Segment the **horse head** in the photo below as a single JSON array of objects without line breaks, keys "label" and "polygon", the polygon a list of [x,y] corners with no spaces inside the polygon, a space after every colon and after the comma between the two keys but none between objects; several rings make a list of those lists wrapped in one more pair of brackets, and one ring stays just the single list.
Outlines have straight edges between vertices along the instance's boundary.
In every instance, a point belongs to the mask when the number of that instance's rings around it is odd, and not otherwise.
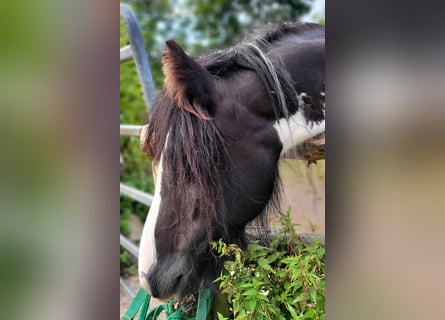
[{"label": "horse head", "polygon": [[[163,57],[164,87],[154,105],[147,132],[143,138],[144,150],[153,157],[156,178],[154,199],[147,217],[140,245],[139,270],[141,284],[151,292],[154,297],[164,299],[173,296],[179,299],[197,292],[202,285],[214,287],[213,281],[221,271],[223,262],[211,249],[209,242],[219,239],[245,247],[245,226],[260,215],[277,208],[279,184],[278,163],[280,156],[292,146],[301,143],[324,130],[324,38],[321,44],[318,32],[312,41],[303,41],[303,30],[296,34],[292,28],[281,27],[280,32],[266,34],[262,39],[243,43],[231,49],[220,51],[198,59],[191,58],[172,40],[167,41]],[[304,42],[306,49],[300,48]]]}]

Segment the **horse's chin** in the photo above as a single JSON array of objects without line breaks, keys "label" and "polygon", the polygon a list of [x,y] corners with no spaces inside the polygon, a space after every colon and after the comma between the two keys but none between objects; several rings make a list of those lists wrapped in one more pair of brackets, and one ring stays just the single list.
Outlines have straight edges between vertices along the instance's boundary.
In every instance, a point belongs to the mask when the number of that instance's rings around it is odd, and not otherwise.
[{"label": "horse's chin", "polygon": [[181,301],[188,297],[192,296],[198,293],[199,291],[200,286],[197,286],[193,285],[193,286],[185,284],[185,285],[179,283],[177,289],[176,287],[176,291],[169,293],[165,293],[158,297],[154,296],[153,297],[160,301],[165,302],[169,301],[173,298],[178,301]]},{"label": "horse's chin", "polygon": [[175,263],[171,260],[166,263],[159,265],[152,266],[147,277],[149,289],[149,291],[153,297],[162,301],[174,298],[179,301],[198,292],[201,286],[202,280],[194,268],[193,265],[186,260],[177,259]]}]

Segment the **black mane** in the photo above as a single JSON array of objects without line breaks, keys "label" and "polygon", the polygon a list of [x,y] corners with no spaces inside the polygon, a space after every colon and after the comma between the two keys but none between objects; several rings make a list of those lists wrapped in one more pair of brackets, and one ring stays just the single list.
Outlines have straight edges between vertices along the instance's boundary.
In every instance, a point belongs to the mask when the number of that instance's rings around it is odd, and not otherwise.
[{"label": "black mane", "polygon": [[[282,66],[280,60],[273,49],[273,43],[282,39],[287,36],[299,36],[311,34],[311,37],[321,38],[324,32],[319,25],[311,23],[298,23],[300,22],[287,23],[283,23],[277,24],[269,24],[249,35],[241,42],[235,46],[225,49],[215,51],[200,57],[196,60],[213,75],[220,78],[227,78],[233,74],[241,70],[246,69],[254,71],[260,79],[271,99],[276,102],[274,103],[276,118],[287,117],[298,110],[299,104],[293,82]],[[275,70],[271,70],[262,56],[263,54],[267,55]],[[274,80],[274,72],[276,76]]]},{"label": "black mane", "polygon": [[287,22],[283,22],[278,24],[268,24],[261,28],[254,31],[252,34],[248,34],[243,41],[233,47],[216,50],[207,54],[197,58],[198,62],[202,65],[212,74],[219,77],[226,77],[232,73],[238,71],[242,68],[257,70],[257,67],[250,62],[245,55],[245,48],[247,43],[256,43],[265,52],[269,51],[272,43],[281,39],[287,35],[292,35],[297,36],[309,32],[314,32],[314,34],[321,36],[319,25],[311,23]]}]

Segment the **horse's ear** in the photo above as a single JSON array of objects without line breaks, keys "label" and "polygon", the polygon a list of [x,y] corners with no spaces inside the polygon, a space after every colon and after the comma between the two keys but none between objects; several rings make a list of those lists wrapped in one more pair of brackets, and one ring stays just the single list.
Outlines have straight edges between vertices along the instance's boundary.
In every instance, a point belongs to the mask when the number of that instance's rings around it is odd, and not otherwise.
[{"label": "horse's ear", "polygon": [[174,99],[178,106],[197,116],[199,118],[209,120],[208,113],[211,109],[213,105],[212,95],[213,91],[213,76],[207,70],[186,54],[182,48],[177,43],[169,39],[166,43],[166,47],[162,57],[163,68],[163,72],[165,76],[165,86],[167,94]]}]

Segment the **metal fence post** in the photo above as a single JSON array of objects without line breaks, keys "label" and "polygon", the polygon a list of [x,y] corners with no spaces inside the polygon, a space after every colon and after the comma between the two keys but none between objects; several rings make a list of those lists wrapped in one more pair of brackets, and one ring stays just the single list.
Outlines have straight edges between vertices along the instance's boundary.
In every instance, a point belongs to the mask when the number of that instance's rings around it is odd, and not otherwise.
[{"label": "metal fence post", "polygon": [[[139,24],[134,13],[128,5],[120,3],[120,14],[123,19],[129,38],[131,51],[135,62],[140,82],[142,87],[144,99],[147,107],[147,112],[149,113],[156,96],[156,92],[148,57],[145,47],[144,42]],[[121,62],[128,60],[128,48],[124,48],[121,51]]]}]

